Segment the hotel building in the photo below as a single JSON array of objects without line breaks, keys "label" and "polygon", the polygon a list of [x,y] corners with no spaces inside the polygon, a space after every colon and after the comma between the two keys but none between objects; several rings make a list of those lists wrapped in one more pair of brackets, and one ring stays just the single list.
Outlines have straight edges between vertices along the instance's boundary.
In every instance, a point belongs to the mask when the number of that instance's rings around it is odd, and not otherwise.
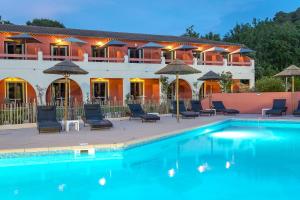
[{"label": "hotel building", "polygon": [[[84,75],[77,75],[71,76],[68,86],[70,99],[79,102],[89,100],[106,100],[123,101],[128,97],[135,99],[159,101],[161,96],[161,89],[160,76],[153,74],[174,59],[180,59],[202,72],[201,74],[187,75],[180,76],[179,91],[180,98],[191,98],[198,92],[203,95],[212,87],[214,92],[221,92],[218,82],[204,82],[198,81],[199,87],[195,88],[195,83],[199,77],[209,71],[213,71],[217,73],[231,72],[234,80],[231,89],[235,92],[254,85],[254,61],[249,57],[241,52],[243,45],[209,40],[174,36],[113,32],[60,28],[14,25],[0,25],[0,104],[13,102],[20,103],[39,101],[37,86],[45,90],[42,99],[43,103],[63,100],[65,92],[65,83],[61,76],[44,74],[44,70],[65,59],[71,60],[90,74]],[[13,39],[20,34],[35,38],[36,42]],[[175,77],[169,76],[170,87],[169,96],[174,96],[173,82]]]}]

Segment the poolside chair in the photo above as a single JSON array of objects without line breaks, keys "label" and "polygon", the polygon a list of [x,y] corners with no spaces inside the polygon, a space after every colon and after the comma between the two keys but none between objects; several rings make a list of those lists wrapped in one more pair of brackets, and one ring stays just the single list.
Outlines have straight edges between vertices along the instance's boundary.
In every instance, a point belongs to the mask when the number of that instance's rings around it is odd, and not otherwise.
[{"label": "poolside chair", "polygon": [[286,104],[286,99],[275,99],[274,98],[273,103],[272,109],[266,111],[266,115],[268,116],[273,115],[282,116],[280,115],[286,114],[287,109]]},{"label": "poolside chair", "polygon": [[296,110],[294,110],[293,115],[296,116],[300,116],[300,101],[298,101],[298,106]]},{"label": "poolside chair", "polygon": [[[179,114],[184,118],[195,118],[199,116],[199,112],[189,111],[187,111],[183,101],[179,101]],[[172,116],[176,115],[177,113],[177,105],[176,101],[174,101],[172,102],[173,106],[173,111]]]},{"label": "poolside chair", "polygon": [[141,105],[142,104],[128,104],[129,110],[130,108],[131,116],[130,114],[130,119],[134,118],[138,118],[142,119],[142,122],[147,121],[155,121],[160,120],[160,117],[156,115],[152,114],[149,114],[144,111]]},{"label": "poolside chair", "polygon": [[89,124],[91,128],[91,130],[101,129],[105,128],[109,128],[113,127],[113,124],[108,120],[104,119],[104,117],[101,111],[101,108],[99,104],[85,104],[84,107],[84,117],[82,117],[82,118],[84,122],[84,127],[85,125],[85,124]]},{"label": "poolside chair", "polygon": [[233,115],[241,113],[238,110],[234,109],[229,109],[225,107],[222,101],[212,101],[213,107],[215,110],[216,108],[216,112],[221,113],[223,113],[224,115],[228,114],[226,115]]},{"label": "poolside chair", "polygon": [[62,126],[61,125],[58,121],[56,117],[56,107],[54,106],[37,106],[37,128],[39,132],[39,133],[54,132],[59,132],[62,130]]},{"label": "poolside chair", "polygon": [[208,115],[210,116],[215,114],[214,111],[215,110],[207,109],[209,110],[204,110],[203,108],[200,100],[192,100],[190,101],[191,105],[191,110],[195,112],[199,113],[199,115]]}]

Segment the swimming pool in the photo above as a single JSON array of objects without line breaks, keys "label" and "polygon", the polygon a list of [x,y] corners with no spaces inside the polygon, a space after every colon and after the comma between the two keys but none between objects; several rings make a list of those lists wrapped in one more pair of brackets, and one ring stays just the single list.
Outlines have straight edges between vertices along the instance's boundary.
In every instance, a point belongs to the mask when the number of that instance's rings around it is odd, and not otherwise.
[{"label": "swimming pool", "polygon": [[184,199],[227,200],[241,199],[245,200],[276,199],[300,199],[300,123],[279,121],[252,121],[231,120],[189,131],[182,135],[119,151],[97,151],[95,155],[76,155],[72,152],[65,152],[49,154],[43,154],[24,156],[13,155],[0,157],[0,199],[6,200],[17,199],[27,200],[44,199],[141,199]]}]

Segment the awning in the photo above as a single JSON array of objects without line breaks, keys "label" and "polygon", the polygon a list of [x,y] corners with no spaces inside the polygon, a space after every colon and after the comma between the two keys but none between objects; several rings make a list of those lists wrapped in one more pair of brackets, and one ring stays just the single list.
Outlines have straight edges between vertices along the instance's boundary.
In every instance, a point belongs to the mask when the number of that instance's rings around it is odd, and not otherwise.
[{"label": "awning", "polygon": [[112,40],[108,42],[104,45],[102,46],[124,46],[128,44],[121,41],[116,40]]},{"label": "awning", "polygon": [[7,38],[15,41],[27,43],[41,43],[41,42],[29,34],[27,33],[22,33],[20,34],[8,37]]},{"label": "awning", "polygon": [[212,52],[225,53],[229,53],[229,51],[221,47],[214,47],[207,49],[202,52]]},{"label": "awning", "polygon": [[84,41],[77,38],[71,37],[64,39],[63,41],[71,43],[81,44],[85,44],[88,43]]},{"label": "awning", "polygon": [[198,47],[189,45],[181,45],[177,47],[173,50],[189,50],[198,49]]},{"label": "awning", "polygon": [[148,48],[159,48],[157,49],[162,48],[163,48],[165,47],[157,43],[153,42],[148,42],[150,43],[145,44],[140,47],[141,49]]},{"label": "awning", "polygon": [[230,53],[231,54],[243,54],[255,52],[255,51],[248,48],[246,48],[242,47],[242,48],[236,50]]}]

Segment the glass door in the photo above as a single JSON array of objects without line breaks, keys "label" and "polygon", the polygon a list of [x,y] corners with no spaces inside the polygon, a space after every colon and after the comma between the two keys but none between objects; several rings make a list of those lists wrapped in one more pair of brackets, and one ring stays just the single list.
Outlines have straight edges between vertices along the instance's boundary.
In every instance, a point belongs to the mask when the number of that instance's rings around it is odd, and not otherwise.
[{"label": "glass door", "polygon": [[6,85],[6,96],[7,100],[11,103],[24,103],[25,101],[25,86],[24,82],[7,82]]},{"label": "glass door", "polygon": [[96,100],[102,102],[107,100],[108,98],[108,82],[94,82],[93,85],[93,96],[95,99]]},{"label": "glass door", "polygon": [[132,96],[134,100],[143,100],[144,96],[144,83],[142,82],[131,82],[130,89],[131,93],[131,97]]},{"label": "glass door", "polygon": [[52,83],[52,98],[53,102],[55,102],[61,105],[63,105],[65,98],[65,83],[63,82],[56,82]]},{"label": "glass door", "polygon": [[[66,45],[51,45],[51,56],[60,56],[65,57],[69,55],[69,47]],[[55,58],[52,60],[61,60],[64,58],[60,59]]]}]

